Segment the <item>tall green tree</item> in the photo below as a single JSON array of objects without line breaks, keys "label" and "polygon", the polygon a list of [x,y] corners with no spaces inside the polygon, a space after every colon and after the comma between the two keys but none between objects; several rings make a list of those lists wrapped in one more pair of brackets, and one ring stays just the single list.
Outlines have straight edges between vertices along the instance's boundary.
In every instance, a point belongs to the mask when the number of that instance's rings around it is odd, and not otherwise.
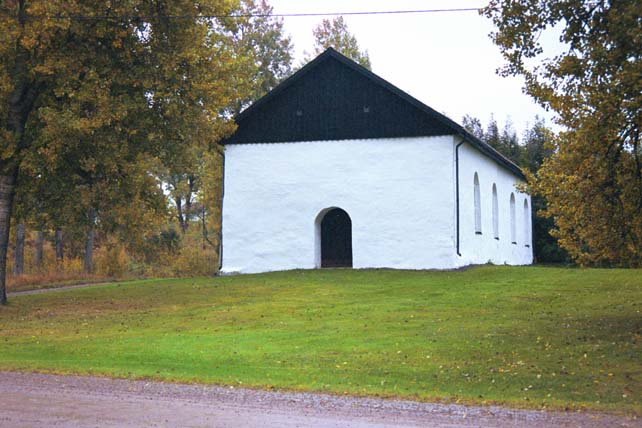
[{"label": "tall green tree", "polygon": [[485,138],[485,142],[495,149],[501,152],[503,151],[502,142],[498,125],[496,120],[492,114],[491,116],[484,134]]},{"label": "tall green tree", "polygon": [[290,36],[286,34],[283,25],[283,19],[272,16],[273,9],[266,0],[242,0],[239,14],[244,16],[238,20],[233,36],[238,52],[242,52],[244,56],[250,59],[251,77],[251,85],[248,95],[238,101],[237,112],[248,106],[252,102],[265,95],[292,72],[293,52],[294,47]]},{"label": "tall green tree", "polygon": [[[531,197],[533,214],[533,250],[536,261],[542,263],[566,263],[570,262],[568,253],[562,248],[554,234],[555,226],[552,218],[546,214],[547,202],[542,195],[535,193]],[[555,139],[555,135],[546,125],[544,119],[536,116],[533,124],[525,130],[522,140],[521,159],[521,166],[531,174],[536,174],[546,159],[551,156],[550,142]]]},{"label": "tall green tree", "polygon": [[469,132],[484,142],[489,145],[515,163],[522,166],[522,149],[518,136],[509,117],[507,119],[505,125],[501,133],[497,122],[492,113],[485,129],[479,119],[469,115],[464,116],[462,120],[463,127]]},{"label": "tall green tree", "polygon": [[[227,26],[223,29],[225,42],[233,47],[235,70],[229,72],[230,88],[236,89],[236,94],[224,109],[228,115],[236,114],[272,89],[291,72],[293,46],[290,37],[286,35],[283,26],[283,20],[272,16],[272,7],[264,0],[242,0],[233,13],[238,17],[223,20]],[[172,135],[171,138],[184,138],[180,151],[169,154],[170,160],[164,162],[159,171],[159,176],[164,182],[172,200],[176,218],[181,231],[185,232],[190,224],[190,219],[205,216],[204,209],[215,212],[218,208],[208,204],[214,200],[202,193],[218,186],[204,183],[203,174],[206,163],[215,168],[207,159],[222,161],[222,157],[210,156],[208,152],[217,152],[221,149],[216,144],[221,138],[195,138],[188,140],[184,137],[190,133],[184,131],[179,135]],[[174,130],[167,130],[170,134]]]},{"label": "tall green tree", "polygon": [[525,130],[523,137],[523,154],[524,164],[531,173],[536,173],[541,167],[545,160],[553,154],[549,143],[555,138],[554,134],[547,126],[544,119],[536,115],[533,124]]},{"label": "tall green tree", "polygon": [[[526,92],[542,105],[555,111],[565,130],[552,141],[552,155],[544,161],[538,173],[529,179],[531,190],[547,199],[546,214],[555,220],[555,234],[561,244],[578,263],[629,266],[642,266],[642,148],[640,140],[642,121],[642,26],[640,1],[610,1],[562,0],[518,2],[510,0],[492,0],[483,13],[495,22],[496,30],[491,36],[507,62],[500,74],[524,76]],[[541,42],[541,33],[551,29],[560,32],[564,52],[547,53]]]},{"label": "tall green tree", "polygon": [[479,119],[470,115],[465,115],[462,119],[462,126],[475,137],[485,142],[485,134],[482,123]]},{"label": "tall green tree", "polygon": [[522,155],[522,148],[520,145],[519,139],[516,132],[510,119],[507,119],[505,123],[504,127],[500,136],[500,146],[502,149],[504,155],[516,163],[520,164]]},{"label": "tall green tree", "polygon": [[315,38],[314,55],[318,55],[327,49],[331,47],[347,57],[353,60],[368,69],[372,69],[368,51],[361,51],[356,37],[350,33],[347,24],[341,15],[331,20],[325,19],[313,30],[314,40]]},{"label": "tall green tree", "polygon": [[[229,23],[209,17],[230,14],[239,4],[235,2],[173,0],[106,2],[95,0],[64,2],[40,0],[3,0],[0,4],[0,155],[0,303],[6,302],[6,258],[10,224],[17,179],[21,171],[41,155],[56,163],[73,153],[89,153],[89,157],[77,155],[78,162],[89,175],[101,169],[114,181],[118,175],[117,162],[111,161],[138,153],[154,155],[165,161],[187,141],[213,141],[231,131],[234,127],[220,113],[239,93],[231,78],[238,69],[233,47],[224,31]],[[61,138],[71,133],[73,138]]]}]

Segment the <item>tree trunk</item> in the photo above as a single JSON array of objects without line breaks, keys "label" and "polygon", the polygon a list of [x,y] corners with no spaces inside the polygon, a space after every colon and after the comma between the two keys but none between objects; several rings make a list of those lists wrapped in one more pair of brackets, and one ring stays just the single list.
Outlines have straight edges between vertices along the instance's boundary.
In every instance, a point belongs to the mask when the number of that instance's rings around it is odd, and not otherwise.
[{"label": "tree trunk", "polygon": [[202,207],[201,217],[202,227],[202,234],[203,240],[202,249],[204,250],[207,248],[206,243],[210,245],[211,247],[216,248],[215,244],[209,239],[209,235],[207,227],[206,214],[205,204]]},{"label": "tree trunk", "polygon": [[6,278],[7,256],[10,228],[10,222],[12,211],[15,192],[15,185],[18,172],[18,168],[14,168],[8,175],[4,175],[0,176],[0,304],[6,304],[7,300],[6,287]]},{"label": "tree trunk", "polygon": [[16,240],[14,254],[15,260],[14,271],[14,275],[18,276],[23,274],[24,270],[24,255],[25,233],[25,227],[24,223],[19,223],[16,228]]},{"label": "tree trunk", "polygon": [[177,210],[177,218],[179,223],[180,229],[184,235],[185,231],[186,233],[187,226],[183,212],[182,205],[182,198],[180,197],[175,197],[175,201]]},{"label": "tree trunk", "polygon": [[[13,202],[20,163],[20,153],[29,145],[25,138],[25,127],[36,100],[42,88],[42,84],[32,80],[28,62],[31,56],[29,51],[24,48],[23,39],[27,19],[25,0],[19,0],[17,4],[18,8],[18,23],[20,30],[15,44],[17,48],[14,59],[13,64],[6,64],[10,72],[12,84],[8,99],[6,121],[1,121],[6,127],[2,131],[8,131],[13,138],[15,146],[12,154],[4,145],[6,141],[3,141],[3,151],[9,154],[0,161],[0,304],[7,303],[6,283],[7,252],[8,248],[11,216],[13,208]],[[3,140],[7,137],[3,136]]]},{"label": "tree trunk", "polygon": [[35,251],[34,264],[37,270],[41,267],[43,258],[44,236],[44,231],[41,230],[37,232],[35,244]]},{"label": "tree trunk", "polygon": [[57,228],[55,232],[55,251],[56,261],[57,263],[61,263],[64,259],[63,238],[63,233],[61,229]]},{"label": "tree trunk", "polygon": [[83,269],[84,273],[88,274],[92,272],[93,258],[93,254],[95,231],[95,222],[96,216],[94,208],[89,208],[87,216],[88,216],[88,225],[85,243],[85,247],[84,262]]}]

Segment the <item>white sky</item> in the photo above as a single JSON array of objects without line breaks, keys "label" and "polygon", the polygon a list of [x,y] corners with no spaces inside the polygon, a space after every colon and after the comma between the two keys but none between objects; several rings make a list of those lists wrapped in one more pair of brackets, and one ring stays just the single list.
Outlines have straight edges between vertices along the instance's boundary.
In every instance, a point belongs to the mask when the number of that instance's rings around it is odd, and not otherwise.
[{"label": "white sky", "polygon": [[[487,35],[494,29],[490,20],[473,11],[403,15],[345,16],[350,32],[355,35],[362,50],[367,49],[371,60],[373,72],[436,110],[445,114],[460,124],[465,113],[478,117],[485,127],[492,112],[501,128],[509,116],[521,138],[523,130],[532,123],[535,116],[545,117],[550,126],[552,117],[522,92],[522,78],[502,78],[494,72],[504,63],[499,51]],[[324,13],[358,11],[435,9],[481,7],[488,3],[482,0],[283,0],[268,0],[276,13]],[[320,17],[285,17],[284,21],[285,31],[291,35],[295,46],[295,65],[301,61],[304,51],[312,52],[313,42],[312,30],[324,18]],[[556,44],[552,37],[546,45]]]}]

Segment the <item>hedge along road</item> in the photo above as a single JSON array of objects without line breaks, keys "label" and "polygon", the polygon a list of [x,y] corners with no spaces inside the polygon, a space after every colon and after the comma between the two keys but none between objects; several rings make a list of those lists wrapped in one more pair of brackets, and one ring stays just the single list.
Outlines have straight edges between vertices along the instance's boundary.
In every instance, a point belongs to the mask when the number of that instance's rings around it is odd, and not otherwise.
[{"label": "hedge along road", "polygon": [[91,426],[129,428],[190,426],[211,428],[239,426],[248,427],[368,428],[449,427],[585,427],[642,427],[642,420],[594,413],[565,413],[507,409],[498,407],[470,407],[458,405],[432,404],[364,398],[357,398],[307,393],[271,392],[225,387],[171,384],[156,382],[120,380],[90,377],[61,376],[0,372],[0,394],[3,398],[0,408],[0,426],[18,428],[49,426],[64,428]]}]

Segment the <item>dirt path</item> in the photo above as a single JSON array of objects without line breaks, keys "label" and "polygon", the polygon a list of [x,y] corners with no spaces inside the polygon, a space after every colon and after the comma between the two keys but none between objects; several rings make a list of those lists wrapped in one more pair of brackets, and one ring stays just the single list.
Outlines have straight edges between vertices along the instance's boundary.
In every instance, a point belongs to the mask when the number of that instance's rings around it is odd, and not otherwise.
[{"label": "dirt path", "polygon": [[58,286],[53,286],[55,287],[33,289],[21,291],[11,291],[7,293],[8,297],[26,295],[40,294],[44,293],[77,289],[97,286],[101,286],[113,284],[117,283],[117,280],[112,282],[106,282],[86,283],[70,285]]},{"label": "dirt path", "polygon": [[380,428],[437,427],[583,427],[587,428],[608,427],[642,427],[642,420],[594,414],[576,413],[552,413],[504,409],[496,407],[473,407],[331,396],[321,394],[269,392],[208,386],[167,384],[156,382],[115,380],[101,378],[61,376],[0,372],[0,427],[22,428],[41,427],[102,427],[136,428],[149,427],[205,427],[209,428],[230,427]]}]

